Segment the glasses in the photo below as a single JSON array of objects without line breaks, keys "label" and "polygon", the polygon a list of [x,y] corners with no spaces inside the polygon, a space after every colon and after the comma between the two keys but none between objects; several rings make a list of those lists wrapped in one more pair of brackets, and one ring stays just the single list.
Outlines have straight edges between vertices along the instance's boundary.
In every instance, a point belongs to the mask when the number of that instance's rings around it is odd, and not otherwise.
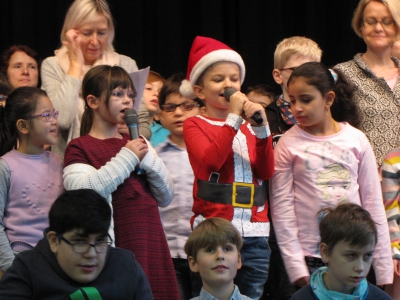
[{"label": "glasses", "polygon": [[75,242],[73,243],[63,237],[61,234],[57,233],[58,238],[62,240],[68,244],[72,246],[72,248],[73,252],[81,254],[88,252],[89,251],[90,247],[94,247],[96,252],[98,253],[102,253],[107,251],[109,247],[112,243],[112,239],[108,234],[108,237],[109,241],[104,241],[93,244],[88,243],[79,241],[80,242]]},{"label": "glasses", "polygon": [[394,25],[395,23],[393,19],[391,18],[384,18],[383,20],[379,21],[373,18],[367,18],[363,20],[363,25],[366,27],[375,27],[377,23],[380,23],[382,27],[387,28],[388,28]]},{"label": "glasses", "polygon": [[167,104],[161,105],[161,109],[167,112],[173,112],[175,111],[177,107],[181,106],[181,108],[185,111],[191,111],[194,107],[198,107],[201,106],[197,103],[187,101],[180,104]]},{"label": "glasses", "polygon": [[58,120],[59,111],[55,111],[51,112],[48,112],[37,115],[31,116],[25,119],[40,118],[45,119],[46,122],[50,122],[54,119]]},{"label": "glasses", "polygon": [[287,70],[292,72],[298,67],[291,67],[289,68],[278,69],[281,71],[283,71]]}]

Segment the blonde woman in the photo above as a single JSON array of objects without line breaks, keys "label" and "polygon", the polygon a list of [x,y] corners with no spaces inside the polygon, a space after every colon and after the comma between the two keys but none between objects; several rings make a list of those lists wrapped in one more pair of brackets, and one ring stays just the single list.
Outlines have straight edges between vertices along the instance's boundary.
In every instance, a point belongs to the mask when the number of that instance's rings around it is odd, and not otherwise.
[{"label": "blonde woman", "polygon": [[89,69],[97,65],[119,65],[129,73],[138,69],[135,61],[128,57],[115,52],[112,44],[115,32],[112,15],[106,0],[74,0],[67,13],[61,33],[62,47],[55,51],[55,56],[47,58],[43,62],[41,71],[42,81],[42,87],[48,94],[56,110],[60,110],[59,124],[60,134],[57,144],[52,147],[53,151],[63,156],[67,144],[70,140],[79,136],[80,122],[84,109],[84,102],[80,94],[83,77]]}]

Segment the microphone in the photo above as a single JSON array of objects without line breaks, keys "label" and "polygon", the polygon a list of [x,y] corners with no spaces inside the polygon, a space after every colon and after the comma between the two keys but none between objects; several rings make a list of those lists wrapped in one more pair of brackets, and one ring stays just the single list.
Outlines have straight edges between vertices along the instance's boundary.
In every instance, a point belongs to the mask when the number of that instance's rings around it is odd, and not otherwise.
[{"label": "microphone", "polygon": [[[125,111],[124,116],[124,120],[129,130],[131,140],[133,140],[139,138],[138,125],[139,122],[137,113],[135,109],[129,109]],[[136,173],[137,175],[141,175],[146,174],[144,170],[138,167],[136,169]]]},{"label": "microphone", "polygon": [[[227,101],[230,102],[230,98],[236,91],[237,90],[231,87],[229,87],[224,90],[224,96]],[[262,118],[260,113],[259,112],[255,112],[251,118],[257,125],[259,125],[263,123],[263,118]]]},{"label": "microphone", "polygon": [[129,109],[125,111],[124,116],[124,120],[129,130],[131,140],[139,138],[138,126],[139,120],[138,122],[138,117],[137,113],[135,109]]}]

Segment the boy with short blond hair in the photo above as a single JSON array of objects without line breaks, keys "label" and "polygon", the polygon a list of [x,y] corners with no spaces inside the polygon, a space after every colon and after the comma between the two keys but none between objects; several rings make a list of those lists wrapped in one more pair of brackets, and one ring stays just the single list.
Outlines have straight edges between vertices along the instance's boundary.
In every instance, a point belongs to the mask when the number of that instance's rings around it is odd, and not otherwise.
[{"label": "boy with short blond hair", "polygon": [[214,299],[225,300],[251,300],[247,296],[241,295],[238,288],[233,281],[236,275],[237,271],[242,266],[240,250],[243,244],[242,237],[234,226],[228,221],[222,218],[214,217],[203,221],[196,227],[189,237],[184,248],[187,255],[190,267],[193,272],[199,272],[203,282],[203,286],[199,297],[193,298],[192,300]]}]

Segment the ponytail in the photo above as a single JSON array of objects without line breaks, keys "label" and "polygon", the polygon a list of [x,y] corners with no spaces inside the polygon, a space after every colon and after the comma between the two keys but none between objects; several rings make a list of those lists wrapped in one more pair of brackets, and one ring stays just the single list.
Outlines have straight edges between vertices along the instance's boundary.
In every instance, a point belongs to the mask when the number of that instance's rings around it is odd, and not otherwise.
[{"label": "ponytail", "polygon": [[340,70],[334,69],[334,70],[338,76],[334,91],[336,96],[334,101],[331,107],[331,112],[332,116],[336,121],[341,122],[347,122],[354,127],[359,128],[360,126],[360,112],[358,107],[353,99],[354,92],[355,90],[352,84],[350,84],[344,74]]},{"label": "ponytail", "polygon": [[293,78],[304,77],[307,84],[315,87],[324,95],[330,91],[334,91],[336,96],[331,107],[331,113],[334,120],[340,122],[347,122],[354,127],[359,128],[360,122],[360,115],[359,110],[353,99],[354,87],[350,84],[348,82],[344,74],[340,70],[334,69],[333,72],[320,62],[309,62],[303,64],[294,70],[289,79],[287,84],[288,86]]}]

